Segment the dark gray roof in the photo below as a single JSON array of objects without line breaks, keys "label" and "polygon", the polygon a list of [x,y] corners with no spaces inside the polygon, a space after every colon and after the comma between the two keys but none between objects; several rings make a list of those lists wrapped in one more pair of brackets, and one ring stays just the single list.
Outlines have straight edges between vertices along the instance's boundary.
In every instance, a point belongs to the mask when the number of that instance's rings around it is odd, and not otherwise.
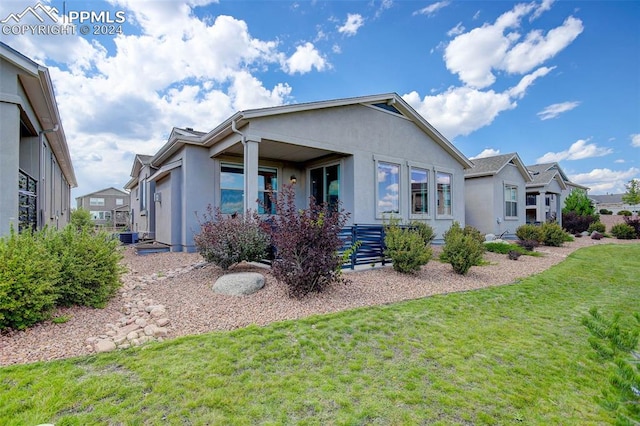
[{"label": "dark gray roof", "polygon": [[589,197],[595,201],[600,204],[603,203],[623,203],[622,198],[623,194],[606,194],[604,195],[590,195]]},{"label": "dark gray roof", "polygon": [[487,176],[497,175],[506,165],[510,163],[517,166],[526,181],[530,181],[530,177],[526,168],[520,159],[516,152],[512,153],[480,158],[470,159],[474,166],[469,169],[465,169],[465,177],[467,178]]}]

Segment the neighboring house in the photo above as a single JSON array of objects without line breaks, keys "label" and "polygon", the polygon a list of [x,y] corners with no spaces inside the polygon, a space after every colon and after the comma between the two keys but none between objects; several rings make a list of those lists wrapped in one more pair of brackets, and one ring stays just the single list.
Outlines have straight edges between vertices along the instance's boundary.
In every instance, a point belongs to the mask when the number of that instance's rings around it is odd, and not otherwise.
[{"label": "neighboring house", "polygon": [[[133,198],[136,188],[146,187],[139,192],[149,195],[144,208],[140,197],[140,214],[146,211],[148,232],[157,242],[167,244],[175,251],[194,251],[193,234],[199,231],[199,219],[210,204],[228,214],[239,213],[252,209],[262,213],[270,209],[269,194],[276,194],[284,183],[295,183],[296,205],[305,208],[311,195],[319,202],[340,203],[350,213],[349,224],[380,224],[391,216],[406,220],[421,220],[433,227],[439,237],[456,221],[464,225],[464,169],[473,166],[469,160],[398,95],[394,93],[249,110],[238,112],[207,133],[174,128],[166,144],[151,158],[136,155],[128,188]],[[133,221],[141,226],[138,213]]]},{"label": "neighboring house", "polygon": [[40,229],[45,226],[60,228],[69,222],[71,195],[71,188],[77,186],[75,174],[58,110],[52,83],[48,69],[36,63],[3,43],[0,43],[0,236],[7,235],[12,227],[17,230]]},{"label": "neighboring house", "polygon": [[527,223],[542,223],[548,221],[555,221],[562,226],[562,210],[566,196],[570,194],[574,189],[580,189],[586,192],[589,188],[571,182],[556,162],[526,166],[533,180],[527,184],[526,209],[526,219]]},{"label": "neighboring house", "polygon": [[125,189],[129,191],[129,196],[130,216],[129,216],[131,231],[139,233],[140,238],[147,239],[153,239],[155,236],[153,231],[155,228],[155,205],[153,201],[152,195],[155,189],[155,183],[147,180],[156,170],[150,166],[152,155],[138,155],[135,156],[132,168],[130,181],[125,185]]},{"label": "neighboring house", "polygon": [[597,213],[601,209],[606,209],[612,211],[615,216],[618,212],[622,210],[626,210],[638,213],[640,210],[640,205],[633,205],[633,206],[622,201],[623,194],[606,194],[604,195],[590,195],[589,197],[594,203],[595,208]]},{"label": "neighboring house", "polygon": [[525,201],[526,197],[526,186],[533,180],[526,167],[516,153],[510,153],[491,157],[473,159],[473,167],[465,170],[465,215],[466,225],[471,225],[484,234],[490,233],[495,235],[514,236],[517,228],[526,223]]},{"label": "neighboring house", "polygon": [[119,227],[124,227],[129,226],[129,205],[130,197],[129,193],[111,187],[105,189],[81,196],[76,198],[76,205],[79,210],[81,208],[91,213],[94,224],[98,226]]}]

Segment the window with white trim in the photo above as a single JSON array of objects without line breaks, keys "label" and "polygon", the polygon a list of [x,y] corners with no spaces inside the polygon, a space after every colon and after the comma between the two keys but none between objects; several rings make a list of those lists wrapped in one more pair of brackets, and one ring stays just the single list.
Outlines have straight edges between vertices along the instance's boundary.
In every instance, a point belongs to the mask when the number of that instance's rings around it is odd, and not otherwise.
[{"label": "window with white trim", "polygon": [[436,174],[436,182],[437,194],[436,198],[437,204],[437,215],[442,216],[452,216],[452,174],[438,171]]},{"label": "window with white trim", "polygon": [[518,192],[517,186],[513,185],[505,184],[505,217],[510,218],[515,218],[518,216],[517,209],[517,203],[518,195],[517,190]]},{"label": "window with white trim", "polygon": [[118,206],[123,206],[124,204],[124,199],[120,198],[116,198],[115,201],[115,205]]},{"label": "window with white trim", "polygon": [[416,167],[410,167],[410,179],[411,201],[411,215],[429,215],[429,192],[428,188],[429,174],[429,170]]},{"label": "window with white trim", "polygon": [[90,198],[90,206],[104,206],[105,204],[105,199],[103,198]]},{"label": "window with white trim", "polygon": [[377,180],[376,193],[376,217],[383,217],[400,213],[399,203],[400,183],[400,164],[383,161],[376,161],[376,176]]}]

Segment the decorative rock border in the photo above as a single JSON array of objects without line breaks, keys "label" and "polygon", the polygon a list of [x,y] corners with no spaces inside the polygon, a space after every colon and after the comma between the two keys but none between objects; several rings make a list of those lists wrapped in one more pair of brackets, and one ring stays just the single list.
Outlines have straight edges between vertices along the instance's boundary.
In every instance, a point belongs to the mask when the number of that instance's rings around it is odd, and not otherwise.
[{"label": "decorative rock border", "polygon": [[155,284],[205,265],[207,263],[199,263],[180,268],[163,273],[155,273],[149,276],[138,276],[127,273],[123,278],[124,284],[119,291],[124,303],[121,310],[124,315],[115,324],[111,323],[106,324],[107,331],[103,334],[86,339],[87,349],[96,353],[107,352],[117,349],[124,349],[134,346],[139,346],[152,341],[163,341],[169,333],[171,321],[165,306],[148,297],[146,291],[150,284]]}]

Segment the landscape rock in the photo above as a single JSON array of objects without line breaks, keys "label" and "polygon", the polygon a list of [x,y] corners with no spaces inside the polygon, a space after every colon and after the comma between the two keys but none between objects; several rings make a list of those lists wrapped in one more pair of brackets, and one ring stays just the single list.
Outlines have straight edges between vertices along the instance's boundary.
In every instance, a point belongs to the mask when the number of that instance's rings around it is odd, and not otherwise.
[{"label": "landscape rock", "polygon": [[108,339],[103,339],[105,340],[99,340],[95,345],[95,351],[99,353],[106,352],[108,352],[116,349],[116,345],[112,340]]},{"label": "landscape rock", "polygon": [[213,286],[213,291],[220,294],[237,296],[248,295],[256,292],[264,287],[265,280],[262,274],[254,272],[243,272],[239,273],[226,274],[217,279],[217,280]]}]

